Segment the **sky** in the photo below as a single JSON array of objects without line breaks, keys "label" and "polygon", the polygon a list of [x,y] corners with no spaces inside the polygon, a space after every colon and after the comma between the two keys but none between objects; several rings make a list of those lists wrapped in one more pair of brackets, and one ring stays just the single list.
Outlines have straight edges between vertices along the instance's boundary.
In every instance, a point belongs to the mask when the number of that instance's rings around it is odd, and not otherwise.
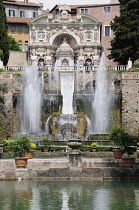
[{"label": "sky", "polygon": [[61,4],[61,5],[65,4],[69,5],[67,4],[72,5],[78,5],[93,4],[97,4],[110,3],[110,0],[29,0],[29,2],[39,3],[43,3],[44,7],[44,9],[51,9],[57,4]]}]

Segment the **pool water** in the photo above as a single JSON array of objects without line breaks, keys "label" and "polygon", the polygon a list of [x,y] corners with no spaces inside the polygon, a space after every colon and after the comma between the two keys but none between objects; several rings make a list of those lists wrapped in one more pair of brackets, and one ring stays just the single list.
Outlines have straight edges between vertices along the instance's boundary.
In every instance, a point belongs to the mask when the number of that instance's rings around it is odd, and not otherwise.
[{"label": "pool water", "polygon": [[139,183],[135,181],[134,182],[130,181],[0,181],[0,210],[139,210]]}]

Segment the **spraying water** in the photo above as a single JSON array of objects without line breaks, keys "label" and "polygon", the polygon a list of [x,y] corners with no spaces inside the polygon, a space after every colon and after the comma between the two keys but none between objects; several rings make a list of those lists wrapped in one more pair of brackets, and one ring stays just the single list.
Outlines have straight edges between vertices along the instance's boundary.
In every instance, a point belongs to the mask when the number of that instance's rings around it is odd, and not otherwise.
[{"label": "spraying water", "polygon": [[100,134],[104,133],[103,134],[108,132],[108,105],[109,107],[108,103],[107,90],[107,86],[106,73],[105,58],[104,53],[103,53],[101,58],[100,63],[97,70],[96,77],[96,81],[95,94],[93,106],[94,110],[94,133]]},{"label": "spraying water", "polygon": [[63,101],[62,114],[73,114],[73,100],[74,84],[74,73],[60,73],[61,85],[61,93],[63,97]]},{"label": "spraying water", "polygon": [[27,66],[25,69],[24,78],[23,98],[22,109],[22,116],[21,133],[36,133],[40,132],[40,123],[41,109],[42,91],[42,79],[38,74],[38,67],[36,62],[34,62],[31,66]]}]

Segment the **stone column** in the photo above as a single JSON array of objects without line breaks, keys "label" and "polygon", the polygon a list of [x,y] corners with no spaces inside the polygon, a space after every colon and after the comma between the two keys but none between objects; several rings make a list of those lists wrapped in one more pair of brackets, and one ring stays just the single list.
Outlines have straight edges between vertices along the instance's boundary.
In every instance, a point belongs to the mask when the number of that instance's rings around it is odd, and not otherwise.
[{"label": "stone column", "polygon": [[78,150],[72,150],[69,154],[69,162],[70,176],[73,177],[81,177],[82,175],[82,153]]}]

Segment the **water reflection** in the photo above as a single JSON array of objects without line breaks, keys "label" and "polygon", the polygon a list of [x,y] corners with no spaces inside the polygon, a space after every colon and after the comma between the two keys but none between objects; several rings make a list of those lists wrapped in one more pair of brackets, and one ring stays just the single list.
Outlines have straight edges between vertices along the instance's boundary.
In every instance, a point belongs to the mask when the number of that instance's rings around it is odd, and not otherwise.
[{"label": "water reflection", "polygon": [[98,181],[19,181],[8,181],[0,181],[0,209],[3,210],[50,210],[89,210],[87,209],[96,210],[135,210],[139,209],[139,182],[114,182],[104,181],[106,182]]}]

